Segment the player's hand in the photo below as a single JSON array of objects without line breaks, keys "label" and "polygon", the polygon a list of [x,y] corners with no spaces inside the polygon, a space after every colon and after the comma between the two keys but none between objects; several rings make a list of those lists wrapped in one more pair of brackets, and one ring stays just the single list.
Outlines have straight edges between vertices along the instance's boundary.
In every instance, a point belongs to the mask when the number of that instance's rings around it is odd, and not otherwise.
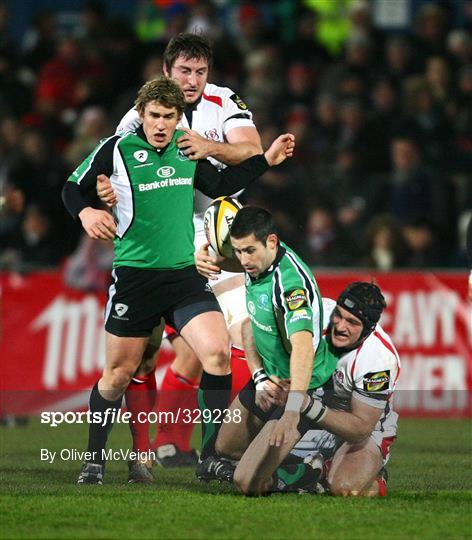
[{"label": "player's hand", "polygon": [[210,255],[209,250],[209,243],[204,243],[195,254],[195,262],[197,270],[202,276],[210,280],[216,280],[221,272],[221,269],[217,265],[218,259]]},{"label": "player's hand", "polygon": [[268,411],[273,406],[280,406],[285,404],[288,392],[288,387],[286,388],[278,382],[282,382],[277,376],[271,376],[271,379],[264,381],[262,390],[256,390],[255,400],[256,404],[264,411]]},{"label": "player's hand", "polygon": [[116,231],[116,224],[111,214],[104,210],[100,210],[89,207],[82,210],[79,214],[79,217],[82,223],[84,229],[90,238],[106,240],[114,239]]},{"label": "player's hand", "polygon": [[300,413],[293,411],[286,411],[275,425],[270,437],[269,442],[270,446],[279,447],[295,440],[300,436],[297,428],[300,418]]},{"label": "player's hand", "polygon": [[106,204],[110,208],[114,206],[118,203],[118,199],[113,189],[109,178],[105,174],[101,174],[97,176],[97,193],[102,202]]},{"label": "player's hand", "polygon": [[211,141],[201,136],[200,134],[193,130],[185,128],[178,128],[185,132],[185,133],[176,140],[177,147],[182,150],[184,154],[192,160],[204,159],[211,155]]},{"label": "player's hand", "polygon": [[268,150],[264,154],[265,158],[270,166],[275,166],[281,163],[286,159],[293,156],[293,154],[295,147],[295,135],[288,133],[281,135],[276,139],[273,142]]}]

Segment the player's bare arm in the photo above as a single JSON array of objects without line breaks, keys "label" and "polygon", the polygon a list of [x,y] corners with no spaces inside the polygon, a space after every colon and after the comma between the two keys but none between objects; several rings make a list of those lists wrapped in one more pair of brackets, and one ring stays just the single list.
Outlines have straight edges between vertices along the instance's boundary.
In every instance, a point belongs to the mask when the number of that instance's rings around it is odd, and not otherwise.
[{"label": "player's bare arm", "polygon": [[318,422],[319,426],[329,431],[350,443],[360,442],[370,435],[383,412],[383,408],[373,407],[362,402],[354,397],[351,398],[351,412],[340,411],[327,408],[326,413],[320,422]]},{"label": "player's bare arm", "polygon": [[309,383],[312,375],[313,367],[314,350],[311,332],[305,330],[294,333],[290,338],[292,349],[290,360],[290,388],[283,416],[280,418],[271,434],[269,444],[277,447],[294,440],[298,436],[297,426],[300,419],[300,412]]},{"label": "player's bare arm", "polygon": [[197,132],[190,129],[180,128],[186,133],[177,139],[177,144],[189,158],[194,160],[212,157],[227,165],[234,165],[252,156],[262,152],[260,137],[256,129],[256,127],[235,127],[226,134],[227,141],[223,142],[213,141],[202,136]]}]

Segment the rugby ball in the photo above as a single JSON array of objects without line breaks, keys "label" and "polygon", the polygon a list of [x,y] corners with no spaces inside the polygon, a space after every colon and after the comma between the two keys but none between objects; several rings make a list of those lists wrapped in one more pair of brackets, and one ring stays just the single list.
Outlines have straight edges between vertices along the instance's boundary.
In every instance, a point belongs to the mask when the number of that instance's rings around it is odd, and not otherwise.
[{"label": "rugby ball", "polygon": [[207,240],[216,254],[222,257],[228,258],[232,258],[232,249],[230,241],[230,231],[232,223],[237,212],[243,206],[235,199],[228,196],[223,196],[217,198],[211,202],[204,214],[204,229]]}]

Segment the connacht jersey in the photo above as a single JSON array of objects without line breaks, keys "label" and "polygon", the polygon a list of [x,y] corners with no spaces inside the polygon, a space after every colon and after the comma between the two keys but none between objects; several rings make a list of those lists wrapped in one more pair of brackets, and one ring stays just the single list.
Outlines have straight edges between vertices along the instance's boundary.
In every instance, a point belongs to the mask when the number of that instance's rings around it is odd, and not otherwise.
[{"label": "connacht jersey", "polygon": [[114,213],[117,224],[114,267],[123,266],[162,269],[182,268],[194,264],[194,231],[192,219],[194,203],[194,187],[211,197],[229,194],[246,186],[269,168],[263,155],[254,156],[235,166],[229,167],[220,172],[206,160],[194,161],[189,159],[177,148],[175,141],[182,133],[177,130],[167,148],[158,150],[148,143],[141,126],[136,132],[113,136],[101,142],[69,178],[63,190],[63,199],[70,213],[75,217],[87,204],[83,195],[96,187],[97,175],[102,174],[109,176],[118,200]]},{"label": "connacht jersey", "polygon": [[291,347],[290,338],[294,333],[305,330],[312,333],[315,352],[313,372],[309,386],[310,389],[318,387],[327,381],[335,369],[337,358],[330,353],[325,340],[320,340],[323,322],[323,311],[321,297],[315,280],[312,273],[305,263],[287,246],[281,243],[275,260],[271,266],[256,279],[246,276],[246,302],[257,351],[262,359],[264,369],[269,376],[275,375],[283,379],[290,378],[290,361]]},{"label": "connacht jersey", "polygon": [[[207,83],[200,99],[195,103],[187,107],[178,127],[192,128],[205,138],[219,142],[225,142],[227,133],[231,130],[238,127],[255,127],[252,118],[252,114],[242,99],[229,88]],[[197,233],[203,233],[203,214],[211,201],[208,197],[197,192],[195,197],[195,227]],[[137,129],[141,123],[137,110],[132,107],[121,120],[115,133],[120,134]],[[220,169],[227,166],[209,156],[209,161]]]}]

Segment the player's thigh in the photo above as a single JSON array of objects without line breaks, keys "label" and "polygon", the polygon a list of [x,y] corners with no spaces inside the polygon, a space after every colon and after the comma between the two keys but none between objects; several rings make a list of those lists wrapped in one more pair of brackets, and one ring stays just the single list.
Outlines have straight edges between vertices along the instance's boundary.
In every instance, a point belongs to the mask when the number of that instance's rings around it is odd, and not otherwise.
[{"label": "player's thigh", "polygon": [[149,339],[148,337],[128,337],[116,336],[110,332],[106,332],[105,344],[106,348],[106,357],[105,366],[103,372],[104,377],[113,377],[113,374],[119,372],[124,376],[132,377],[140,365],[143,354]]},{"label": "player's thigh", "polygon": [[264,424],[263,421],[258,418],[245,407],[242,404],[238,395],[233,401],[224,422],[221,424],[216,443],[216,450],[219,455],[233,459],[240,459],[247,448]]},{"label": "player's thigh", "polygon": [[181,335],[193,350],[202,364],[204,369],[211,373],[215,367],[225,367],[229,372],[229,355],[230,351],[229,338],[223,316],[220,311],[207,311],[197,315],[190,319],[187,323],[180,331]]},{"label": "player's thigh", "polygon": [[370,436],[365,441],[355,444],[344,442],[334,455],[328,477],[328,484],[332,493],[336,495],[353,495],[362,494],[363,490],[370,486],[377,476],[382,466],[382,455],[380,449]]}]

